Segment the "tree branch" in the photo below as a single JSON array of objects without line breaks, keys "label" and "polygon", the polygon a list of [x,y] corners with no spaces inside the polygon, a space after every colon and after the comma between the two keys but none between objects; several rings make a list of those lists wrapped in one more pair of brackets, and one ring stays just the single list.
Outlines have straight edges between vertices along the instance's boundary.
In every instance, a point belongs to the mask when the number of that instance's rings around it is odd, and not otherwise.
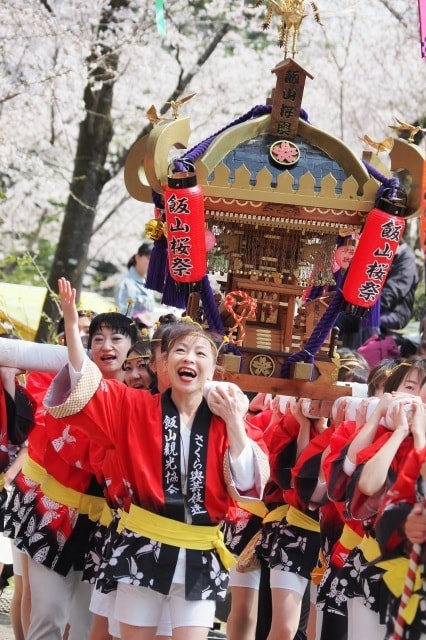
[{"label": "tree branch", "polygon": [[386,0],[379,0],[379,1],[396,19],[399,22],[405,27],[409,27],[408,26],[405,20],[401,14],[397,12],[394,8],[390,6],[389,2]]},{"label": "tree branch", "polygon": [[[180,74],[177,85],[172,93],[168,97],[159,110],[159,113],[163,115],[170,109],[170,102],[175,101],[179,98],[190,83],[217,48],[220,43],[231,28],[230,23],[223,23],[210,42],[191,69],[186,75]],[[150,132],[153,126],[150,122],[140,131],[132,144],[119,155],[110,173],[110,179],[116,176],[120,170],[124,167],[130,148],[139,140]]]},{"label": "tree branch", "polygon": [[53,10],[52,9],[48,3],[47,0],[40,0],[40,3],[46,8],[49,13],[54,14]]}]

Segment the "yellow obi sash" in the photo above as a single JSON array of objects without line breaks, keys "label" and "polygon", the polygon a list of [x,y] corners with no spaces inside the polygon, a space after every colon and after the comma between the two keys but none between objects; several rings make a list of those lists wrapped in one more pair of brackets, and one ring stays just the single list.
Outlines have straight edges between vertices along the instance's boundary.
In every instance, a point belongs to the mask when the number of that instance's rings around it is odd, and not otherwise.
[{"label": "yellow obi sash", "polygon": [[31,458],[30,456],[26,456],[22,468],[22,473],[29,479],[39,484],[42,482],[47,473],[45,469]]},{"label": "yellow obi sash", "polygon": [[292,525],[311,531],[320,533],[320,526],[318,522],[304,513],[298,509],[290,505],[288,511],[286,518],[287,522]]},{"label": "yellow obi sash", "polygon": [[0,474],[0,491],[2,491],[4,489],[5,483],[4,473],[2,471]]},{"label": "yellow obi sash", "polygon": [[262,522],[264,524],[269,522],[280,521],[286,516],[289,508],[288,504],[283,504],[278,507],[267,513]]},{"label": "yellow obi sash", "polygon": [[[402,594],[408,569],[409,562],[408,558],[402,557],[382,561],[377,563],[375,566],[386,570],[382,577],[387,586],[393,595],[399,598]],[[416,572],[415,581],[412,593],[406,605],[402,615],[407,624],[412,624],[421,598],[420,594],[414,593],[422,587],[422,569],[423,565],[418,565]]]},{"label": "yellow obi sash", "polygon": [[70,508],[74,508],[78,510],[80,514],[85,514],[94,522],[98,522],[102,514],[105,503],[105,498],[91,495],[84,494],[71,488],[65,486],[47,473],[40,486],[42,491],[47,497],[56,502],[64,505]]},{"label": "yellow obi sash", "polygon": [[132,504],[128,513],[123,512],[117,529],[119,533],[125,528],[156,541],[173,546],[194,550],[202,550],[215,549],[226,569],[228,569],[235,564],[236,560],[224,544],[223,535],[218,525],[214,526],[201,526],[180,522],[151,512]]},{"label": "yellow obi sash", "polygon": [[[350,550],[360,544],[363,538],[355,532],[348,524],[345,523],[339,540],[340,545],[346,549]],[[319,564],[312,570],[311,575],[312,582],[316,585],[319,585],[325,572],[328,567],[328,560],[321,548],[319,554]]]},{"label": "yellow obi sash", "polygon": [[380,549],[378,544],[376,540],[369,536],[364,536],[360,544],[358,545],[367,561],[370,562],[380,557],[381,555]]},{"label": "yellow obi sash", "polygon": [[347,524],[345,523],[339,540],[340,544],[347,549],[351,550],[353,549],[362,542],[363,538],[357,533]]},{"label": "yellow obi sash", "polygon": [[256,500],[245,502],[237,502],[238,506],[248,512],[261,518],[263,518],[268,512],[266,505],[262,501]]},{"label": "yellow obi sash", "polygon": [[112,521],[114,516],[113,511],[106,501],[105,502],[101,515],[99,519],[99,523],[104,526],[107,527],[111,524]]}]

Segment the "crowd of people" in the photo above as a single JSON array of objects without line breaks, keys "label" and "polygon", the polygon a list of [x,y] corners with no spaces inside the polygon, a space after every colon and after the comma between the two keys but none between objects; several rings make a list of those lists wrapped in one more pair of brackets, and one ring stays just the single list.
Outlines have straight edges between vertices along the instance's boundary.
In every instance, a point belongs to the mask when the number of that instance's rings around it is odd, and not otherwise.
[{"label": "crowd of people", "polygon": [[[120,311],[99,314],[77,311],[74,288],[62,277],[57,284],[63,316],[56,345],[0,338],[1,500],[4,535],[12,540],[15,596],[11,619],[16,640],[167,640],[207,640],[222,602],[228,603],[226,637],[230,640],[356,640],[390,639],[419,640],[426,638],[426,509],[426,360],[422,352],[407,355],[397,352],[371,365],[360,352],[340,347],[339,381],[353,386],[353,394],[332,401],[243,393],[236,385],[220,380],[219,356],[223,338],[184,318],[164,316],[149,336],[141,332],[138,311],[128,313],[132,295],[122,283]],[[146,274],[150,248],[142,246],[130,267],[130,280],[143,286],[141,270]]]}]

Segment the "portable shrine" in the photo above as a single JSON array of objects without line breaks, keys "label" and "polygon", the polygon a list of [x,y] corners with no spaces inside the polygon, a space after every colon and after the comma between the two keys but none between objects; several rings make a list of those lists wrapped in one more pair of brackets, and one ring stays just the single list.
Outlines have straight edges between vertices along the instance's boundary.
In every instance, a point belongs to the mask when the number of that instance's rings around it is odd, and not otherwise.
[{"label": "portable shrine", "polygon": [[[255,107],[210,138],[187,150],[191,121],[175,112],[172,120],[158,122],[131,150],[125,168],[126,188],[135,199],[155,203],[155,217],[147,226],[157,250],[157,259],[152,260],[151,287],[162,289],[164,303],[185,304],[189,315],[228,337],[230,346],[222,361],[227,376],[247,391],[266,391],[326,399],[351,394],[351,387],[336,386],[337,368],[332,328],[334,319],[347,302],[355,306],[370,306],[368,291],[380,293],[395,251],[395,243],[403,231],[404,217],[424,215],[426,186],[424,153],[414,144],[396,137],[389,146],[390,170],[381,162],[377,153],[367,152],[360,159],[344,142],[312,124],[303,109],[303,95],[313,77],[288,56],[271,70],[275,84],[266,103]],[[361,234],[365,224],[368,239],[357,258],[358,282],[348,287],[350,300],[344,300],[341,290],[310,299],[306,292],[336,284],[332,263],[338,239]],[[395,189],[394,172],[401,170],[407,173],[412,185],[401,208],[382,211],[382,204]],[[210,291],[206,273],[218,278],[223,296],[219,308]],[[182,152],[172,168],[169,163],[171,150]],[[382,217],[367,225],[366,220],[378,210]],[[175,191],[181,177],[188,179],[181,190]],[[190,192],[196,184],[197,203]],[[179,271],[173,280],[173,268]]]}]

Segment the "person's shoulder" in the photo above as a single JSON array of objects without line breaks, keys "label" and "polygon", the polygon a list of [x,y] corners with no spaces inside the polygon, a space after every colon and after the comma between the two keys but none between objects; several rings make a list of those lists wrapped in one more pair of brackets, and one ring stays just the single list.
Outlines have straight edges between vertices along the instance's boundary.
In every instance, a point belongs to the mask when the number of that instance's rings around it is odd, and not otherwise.
[{"label": "person's shoulder", "polygon": [[161,395],[158,393],[153,395],[149,389],[140,389],[129,387],[121,382],[113,380],[115,381],[109,381],[120,388],[121,394],[127,403],[137,406],[144,406],[155,407],[159,406]]},{"label": "person's shoulder", "polygon": [[400,256],[410,260],[415,261],[415,254],[413,250],[409,244],[405,242],[402,242],[399,246],[397,251],[396,256],[400,255]]},{"label": "person's shoulder", "polygon": [[115,286],[115,290],[114,288],[115,293],[128,289],[129,285],[131,286],[131,285],[133,281],[131,277],[129,277],[129,273],[127,273],[122,275],[122,276]]}]

